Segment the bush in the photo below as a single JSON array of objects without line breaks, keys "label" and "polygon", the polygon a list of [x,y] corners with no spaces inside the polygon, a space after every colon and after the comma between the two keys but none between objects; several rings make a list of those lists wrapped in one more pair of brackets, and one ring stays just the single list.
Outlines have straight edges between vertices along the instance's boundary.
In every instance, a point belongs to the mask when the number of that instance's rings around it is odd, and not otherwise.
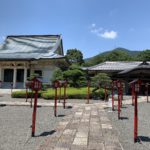
[{"label": "bush", "polygon": [[[72,88],[71,87],[67,88],[67,90],[66,95],[67,99],[83,99],[87,98],[87,88]],[[42,97],[45,99],[54,99],[55,92],[54,89],[51,89],[47,90],[48,91],[42,93]],[[61,92],[62,96],[61,94],[61,99],[65,98],[63,96],[64,91],[62,88]],[[58,100],[60,98],[59,95],[59,89],[58,92]]]},{"label": "bush", "polygon": [[[66,98],[69,99],[86,99],[87,97],[87,87],[81,88],[74,88],[68,87],[70,88],[67,88],[66,94]],[[46,91],[40,91],[39,90],[38,95],[39,99],[41,97],[45,99],[54,99],[55,94],[55,90],[51,88]],[[104,99],[105,97],[105,93],[104,89],[100,89],[94,90],[93,88],[89,89],[91,90],[91,98],[96,99]],[[23,91],[18,91],[12,92],[12,98],[26,98],[26,92],[25,90]],[[59,89],[58,92],[58,99],[63,99],[64,98],[63,95],[64,91],[62,87],[61,94],[61,98],[59,96]],[[31,98],[32,96],[32,92],[30,92],[32,91],[28,92],[28,98]],[[34,98],[34,95],[33,96]]]},{"label": "bush", "polygon": [[[104,100],[105,98],[105,90],[101,88],[99,89],[94,89],[92,92],[92,98],[95,99],[100,99]],[[107,97],[108,99],[108,97],[110,93],[110,91],[107,91],[106,99]]]},{"label": "bush", "polygon": [[[26,91],[14,91],[16,92],[12,92],[11,97],[14,98],[26,98]],[[30,90],[28,93],[28,98],[34,97],[34,92],[33,94]],[[41,93],[43,92],[39,91],[38,94],[39,99],[41,97]]]},{"label": "bush", "polygon": [[64,80],[63,73],[64,72],[60,69],[56,69],[53,73],[51,81],[54,82],[56,80]]},{"label": "bush", "polygon": [[[75,94],[77,95],[71,94],[69,94],[65,97],[68,99],[86,99],[87,97],[87,95],[85,94]],[[43,95],[42,96],[43,98],[48,100],[49,99],[54,99],[54,94],[53,94],[46,92],[41,94]],[[62,94],[61,98],[58,96],[58,99],[62,99],[64,98]]]}]

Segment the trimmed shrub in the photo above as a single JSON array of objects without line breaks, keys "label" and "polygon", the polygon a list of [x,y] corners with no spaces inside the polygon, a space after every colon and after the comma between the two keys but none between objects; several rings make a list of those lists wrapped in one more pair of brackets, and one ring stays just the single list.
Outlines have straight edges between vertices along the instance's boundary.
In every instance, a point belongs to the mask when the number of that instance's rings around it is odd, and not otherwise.
[{"label": "trimmed shrub", "polygon": [[[26,98],[26,91],[14,91],[16,92],[12,92],[11,97],[14,98]],[[33,94],[30,90],[28,93],[28,98],[34,97],[34,91]],[[43,92],[39,91],[38,94],[39,99],[41,97],[41,93]]]},{"label": "trimmed shrub", "polygon": [[[96,89],[95,91],[95,88],[92,92],[92,98],[95,99],[100,99],[104,100],[105,98],[105,90],[101,88],[100,89]],[[106,97],[108,98],[108,97],[110,93],[110,91],[107,91],[107,93]]]},{"label": "trimmed shrub", "polygon": [[[87,97],[87,89],[86,87],[82,88],[72,88],[71,87],[67,88],[67,90],[66,95],[67,99],[86,99]],[[53,89],[49,89],[46,91],[39,91],[38,94],[39,99],[40,97],[48,100],[49,99],[54,99],[55,94],[55,90]],[[91,98],[96,99],[104,99],[105,97],[105,93],[104,89],[100,89],[94,90],[92,87],[91,89]],[[12,98],[26,98],[26,91],[24,90],[22,91],[18,91],[12,92]],[[63,99],[64,98],[63,95],[64,91],[62,88],[61,93],[61,98],[59,96],[59,89],[58,92],[58,99]],[[30,90],[28,93],[28,98],[34,97],[34,94],[32,97],[32,93]]]}]

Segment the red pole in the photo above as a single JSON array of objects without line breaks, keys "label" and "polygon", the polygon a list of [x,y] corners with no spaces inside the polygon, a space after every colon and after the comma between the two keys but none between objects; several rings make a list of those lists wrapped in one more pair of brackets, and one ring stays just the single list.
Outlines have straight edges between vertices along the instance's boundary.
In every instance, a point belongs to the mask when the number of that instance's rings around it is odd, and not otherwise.
[{"label": "red pole", "polygon": [[55,87],[55,99],[54,112],[55,118],[57,115],[57,87]]},{"label": "red pole", "polygon": [[65,82],[64,85],[64,108],[65,110],[66,100],[66,92],[67,82]]},{"label": "red pole", "polygon": [[120,88],[121,85],[119,80],[118,82],[118,119],[120,119],[120,114],[121,110],[120,108],[121,104],[120,95],[121,92],[120,91],[121,86]]},{"label": "red pole", "polygon": [[87,98],[87,104],[89,104],[90,94],[90,81],[88,81],[88,85],[87,90],[88,91]]},{"label": "red pole", "polygon": [[112,82],[112,109],[114,112],[114,82]]},{"label": "red pole", "polygon": [[35,127],[36,119],[36,115],[37,103],[38,91],[36,89],[35,94],[34,105],[32,117],[32,138],[35,134]]},{"label": "red pole", "polygon": [[61,86],[60,84],[59,91],[59,104],[61,100]]},{"label": "red pole", "polygon": [[118,119],[120,119],[120,93],[118,93]]},{"label": "red pole", "polygon": [[32,102],[33,94],[33,90],[31,90],[31,99],[30,106],[32,109]]},{"label": "red pole", "polygon": [[122,106],[123,94],[123,86],[121,81],[120,92],[120,104],[122,108]]},{"label": "red pole", "polygon": [[138,108],[137,104],[138,106],[137,99],[137,92],[135,92],[135,96],[134,109],[134,142],[137,142],[138,130]]},{"label": "red pole", "polygon": [[131,86],[132,90],[132,105],[134,105],[135,93],[135,86],[133,82]]}]

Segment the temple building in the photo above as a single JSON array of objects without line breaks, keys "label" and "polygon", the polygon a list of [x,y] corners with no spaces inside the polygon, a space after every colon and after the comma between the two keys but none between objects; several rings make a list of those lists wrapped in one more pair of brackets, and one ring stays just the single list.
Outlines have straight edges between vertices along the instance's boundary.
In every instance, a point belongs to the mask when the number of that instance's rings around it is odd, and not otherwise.
[{"label": "temple building", "polygon": [[[150,61],[146,62],[146,65],[141,61],[108,61],[101,63],[94,66],[87,67],[83,67],[82,69],[87,71],[90,76],[93,76],[98,73],[104,73],[108,74],[111,78],[113,80],[117,80],[119,77],[119,73],[121,72],[125,72],[134,69],[138,68],[142,65],[143,66],[147,66],[145,67],[146,69],[144,71],[145,73],[143,77],[141,76],[139,77],[143,79],[141,80],[146,80],[150,81],[149,77],[150,73]],[[128,83],[134,79],[136,75],[137,77],[142,74],[141,73],[143,74],[143,70],[141,69],[140,69],[134,74],[133,78],[130,74],[128,77],[128,73],[124,75],[126,76],[122,79],[120,80],[124,80],[125,88],[125,93],[128,94],[130,93],[130,85]],[[142,92],[144,95],[144,90],[145,90],[143,87],[143,92]]]},{"label": "temple building", "polygon": [[64,60],[64,56],[62,40],[61,35],[19,35],[15,36],[7,36],[3,43],[0,46],[0,77],[1,87],[9,87],[11,82],[13,86],[13,88],[21,88],[25,86],[25,83],[28,77],[32,74],[40,74],[38,75],[42,77],[43,82],[50,83],[50,81],[53,71],[58,67],[60,63],[59,62],[60,60]]}]

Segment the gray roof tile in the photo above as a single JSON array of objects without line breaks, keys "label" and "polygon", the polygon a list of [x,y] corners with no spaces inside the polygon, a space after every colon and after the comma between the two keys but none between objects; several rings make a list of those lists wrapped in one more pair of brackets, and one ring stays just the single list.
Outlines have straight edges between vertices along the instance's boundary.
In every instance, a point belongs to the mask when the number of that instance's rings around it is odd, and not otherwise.
[{"label": "gray roof tile", "polygon": [[113,61],[107,61],[103,63],[101,63],[99,64],[94,66],[88,67],[85,69],[84,67],[84,70],[88,69],[86,70],[97,71],[124,71],[122,70],[130,69],[136,67],[143,62],[133,61],[135,62],[127,62]]},{"label": "gray roof tile", "polygon": [[62,50],[58,52],[57,50],[60,46],[62,48],[62,40],[60,35],[26,35],[21,36],[8,36],[2,45],[0,45],[0,59],[38,59],[51,58],[55,58],[64,57],[63,54],[63,50]]}]

